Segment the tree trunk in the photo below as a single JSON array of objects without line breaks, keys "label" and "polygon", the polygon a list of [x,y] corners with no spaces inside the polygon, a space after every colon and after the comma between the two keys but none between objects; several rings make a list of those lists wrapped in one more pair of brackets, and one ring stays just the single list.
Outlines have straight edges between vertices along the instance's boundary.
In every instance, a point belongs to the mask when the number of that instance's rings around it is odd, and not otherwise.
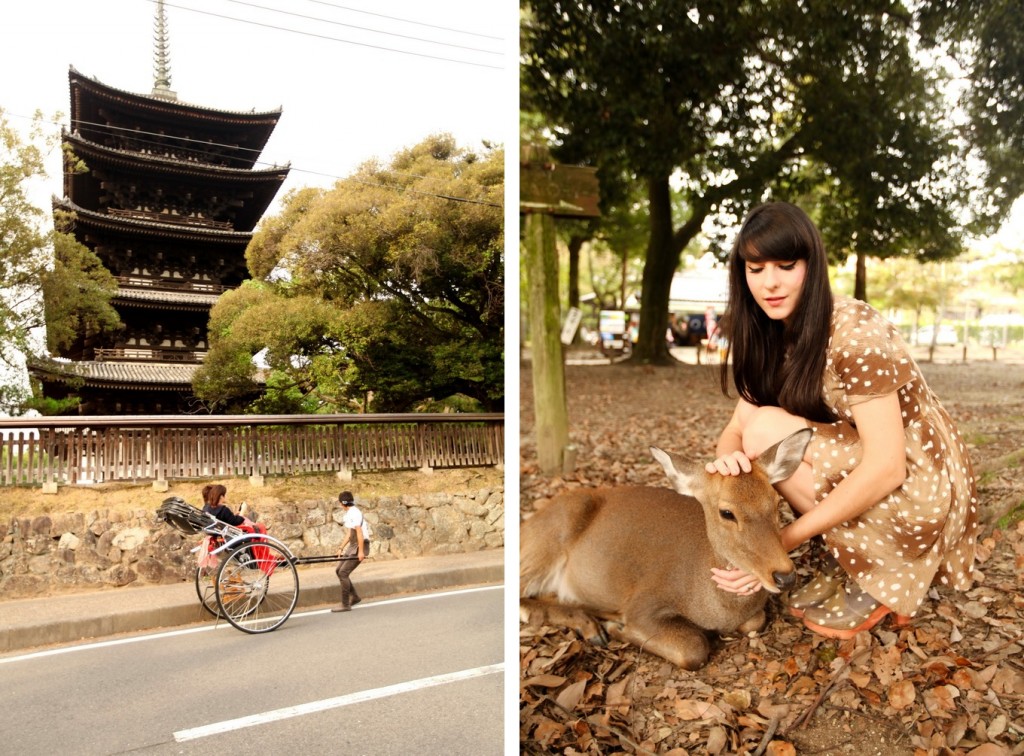
[{"label": "tree trunk", "polygon": [[568,426],[562,346],[560,340],[560,309],[558,285],[558,262],[555,244],[555,220],[549,214],[533,213],[525,217],[525,238],[526,270],[528,293],[528,311],[532,357],[532,371],[538,464],[543,473],[552,474],[562,471],[564,449],[568,443]]},{"label": "tree trunk", "polygon": [[579,262],[581,249],[588,237],[572,235],[568,243],[568,307],[579,307],[580,300],[579,285]]},{"label": "tree trunk", "polygon": [[854,298],[867,303],[866,284],[866,255],[859,251],[856,254],[855,279]]},{"label": "tree trunk", "polygon": [[631,360],[634,364],[646,364],[667,365],[675,362],[669,353],[664,335],[667,327],[668,305],[672,278],[679,262],[679,253],[673,249],[673,222],[668,177],[647,179],[650,219],[650,232],[642,280],[638,339]]},{"label": "tree trunk", "polygon": [[[580,266],[580,255],[582,247],[589,237],[572,235],[568,243],[568,308],[580,308],[579,270]],[[573,337],[573,344],[581,344],[581,329],[577,327]]]},{"label": "tree trunk", "polygon": [[638,340],[631,359],[632,364],[676,365],[676,361],[669,353],[665,335],[667,330],[669,302],[672,279],[679,264],[681,252],[700,230],[709,209],[702,206],[692,206],[690,218],[676,231],[673,226],[671,195],[668,177],[647,178],[650,216],[650,233],[643,274]]}]

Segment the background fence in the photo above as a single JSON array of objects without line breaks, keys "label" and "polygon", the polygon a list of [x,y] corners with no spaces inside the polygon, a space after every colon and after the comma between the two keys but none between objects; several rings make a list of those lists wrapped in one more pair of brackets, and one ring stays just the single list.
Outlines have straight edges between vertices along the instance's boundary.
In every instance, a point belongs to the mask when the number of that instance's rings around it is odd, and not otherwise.
[{"label": "background fence", "polygon": [[504,460],[503,413],[480,414],[324,415],[280,416],[140,416],[64,417],[0,419],[0,485],[65,484],[331,472],[470,467],[501,464]]}]

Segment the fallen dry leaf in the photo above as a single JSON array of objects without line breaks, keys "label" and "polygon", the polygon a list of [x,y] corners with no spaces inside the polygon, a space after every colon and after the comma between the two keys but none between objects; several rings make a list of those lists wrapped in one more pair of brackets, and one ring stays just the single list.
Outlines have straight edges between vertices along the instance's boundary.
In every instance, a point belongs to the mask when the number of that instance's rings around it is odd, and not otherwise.
[{"label": "fallen dry leaf", "polygon": [[906,708],[910,706],[914,703],[916,696],[916,692],[913,683],[908,680],[903,680],[889,685],[888,692],[888,702],[891,707],[898,711]]},{"label": "fallen dry leaf", "polygon": [[587,680],[580,680],[564,688],[556,698],[556,702],[565,709],[569,711],[575,710],[581,699],[586,688]]},{"label": "fallen dry leaf", "polygon": [[[617,641],[596,648],[561,628],[543,628],[521,635],[521,680],[540,678],[553,684],[521,684],[521,750],[525,754],[677,753],[695,755],[757,752],[770,727],[777,726],[772,742],[791,745],[797,753],[937,756],[943,753],[984,756],[1022,756],[1024,625],[1024,521],[1004,531],[991,531],[990,522],[1024,500],[1024,476],[1016,469],[991,470],[979,484],[979,505],[987,526],[982,554],[985,570],[971,590],[959,594],[937,585],[909,628],[897,628],[887,620],[852,641],[837,642],[813,635],[770,599],[768,625],[758,637],[716,643],[706,667],[693,673],[677,669],[664,660]],[[529,370],[522,371],[520,508],[523,514],[565,490],[602,485],[666,485],[662,469],[649,458],[648,445],[655,444],[696,459],[708,459],[736,401],[721,397],[714,369],[649,370],[568,366],[570,436],[578,451],[577,471],[554,477],[542,476],[536,466]],[[1024,366],[972,362],[968,364],[921,365],[927,379],[963,431],[976,463],[998,459],[1024,448]],[[553,703],[561,692],[581,681],[581,672],[590,677],[571,716]],[[792,555],[802,582],[816,569],[811,552],[804,546]]]}]

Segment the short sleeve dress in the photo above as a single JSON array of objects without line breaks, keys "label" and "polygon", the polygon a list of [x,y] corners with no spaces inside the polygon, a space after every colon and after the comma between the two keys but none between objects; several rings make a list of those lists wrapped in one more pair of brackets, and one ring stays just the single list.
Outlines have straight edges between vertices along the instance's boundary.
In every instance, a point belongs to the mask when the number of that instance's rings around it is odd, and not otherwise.
[{"label": "short sleeve dress", "polygon": [[898,392],[903,418],[908,473],[902,486],[854,520],[843,523],[824,534],[825,543],[847,573],[868,594],[901,615],[914,615],[934,581],[962,591],[971,586],[977,522],[976,486],[968,451],[951,419],[927,385],[898,330],[868,304],[850,298],[836,296],[824,383],[824,400],[839,419],[831,423],[810,423],[815,432],[808,450],[814,469],[816,501],[822,501],[861,460],[861,447],[851,408],[872,398]]}]

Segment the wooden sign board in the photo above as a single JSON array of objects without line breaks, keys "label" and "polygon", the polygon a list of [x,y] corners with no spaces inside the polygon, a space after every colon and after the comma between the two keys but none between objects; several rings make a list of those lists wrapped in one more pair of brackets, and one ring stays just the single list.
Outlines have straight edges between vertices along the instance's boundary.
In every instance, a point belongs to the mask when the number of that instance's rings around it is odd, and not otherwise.
[{"label": "wooden sign board", "polygon": [[595,168],[562,165],[557,163],[523,162],[520,169],[520,213],[545,213],[560,217],[588,218],[600,216],[599,201],[599,185]]}]

